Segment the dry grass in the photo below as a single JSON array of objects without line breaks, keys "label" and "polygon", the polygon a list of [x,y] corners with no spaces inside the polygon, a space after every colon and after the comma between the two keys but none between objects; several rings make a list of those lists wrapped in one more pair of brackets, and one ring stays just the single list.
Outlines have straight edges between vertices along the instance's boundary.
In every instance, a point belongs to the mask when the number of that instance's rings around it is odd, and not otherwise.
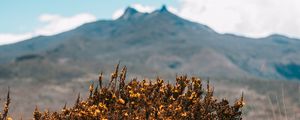
[{"label": "dry grass", "polygon": [[8,117],[8,114],[10,102],[10,92],[8,88],[8,91],[6,101],[4,105],[4,106],[3,112],[2,115],[0,111],[0,120],[11,120],[11,117]]},{"label": "dry grass", "polygon": [[[114,120],[125,119],[138,119],[136,120],[144,119],[148,120],[157,119],[192,119],[215,120],[241,120],[241,109],[244,105],[243,94],[240,99],[236,101],[234,105],[230,105],[228,100],[223,99],[219,101],[214,96],[214,88],[210,87],[209,80],[204,89],[202,80],[196,77],[176,76],[176,83],[174,84],[165,83],[163,79],[157,78],[156,81],[140,80],[134,79],[126,83],[126,75],[127,69],[125,66],[119,73],[119,65],[117,65],[115,71],[111,74],[110,83],[106,86],[103,85],[103,77],[102,72],[99,76],[98,83],[97,85],[91,84],[89,90],[89,96],[84,101],[79,94],[74,106],[69,108],[65,105],[60,111],[52,112],[48,111],[40,112],[37,107],[33,113],[33,119],[38,120],[95,120],[110,119]],[[10,101],[8,93],[7,101],[1,119],[7,119],[8,107]]]}]

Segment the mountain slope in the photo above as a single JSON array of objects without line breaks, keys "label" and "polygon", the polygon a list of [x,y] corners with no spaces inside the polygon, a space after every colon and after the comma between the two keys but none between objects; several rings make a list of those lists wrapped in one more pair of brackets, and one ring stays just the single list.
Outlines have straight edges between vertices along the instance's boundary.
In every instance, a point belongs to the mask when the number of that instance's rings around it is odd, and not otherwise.
[{"label": "mountain slope", "polygon": [[[243,37],[230,34],[220,34],[204,25],[188,21],[177,16],[171,13],[164,7],[151,13],[141,13],[130,7],[126,9],[123,16],[116,20],[102,20],[85,24],[73,30],[52,36],[42,36],[14,44],[2,46],[0,46],[0,60],[2,72],[5,73],[16,74],[14,70],[7,71],[7,67],[19,69],[20,63],[37,68],[41,66],[34,66],[36,58],[30,58],[25,61],[31,61],[32,64],[28,64],[22,60],[17,59],[28,56],[43,56],[43,60],[50,64],[57,65],[54,69],[61,69],[60,64],[64,64],[66,68],[73,69],[78,72],[84,72],[74,68],[83,68],[88,72],[94,72],[101,66],[114,64],[119,60],[130,66],[134,64],[137,67],[135,72],[140,72],[141,67],[146,68],[157,73],[166,72],[184,72],[212,76],[235,77],[255,77],[267,79],[300,79],[298,75],[300,68],[300,47],[300,40],[278,35],[272,35],[268,37],[256,39]],[[31,73],[23,74],[24,77],[30,77]],[[60,78],[53,74],[54,78]],[[2,75],[0,77],[8,77]]]},{"label": "mountain slope", "polygon": [[[91,80],[97,79],[97,73],[104,69],[103,73],[108,73],[112,71],[112,66],[120,61],[122,65],[126,65],[130,74],[129,78],[138,77],[147,79],[155,76],[159,76],[167,80],[174,79],[175,73],[200,76],[204,80],[208,77],[212,78],[211,83],[216,87],[216,95],[221,98],[225,97],[233,101],[240,96],[234,96],[240,94],[243,90],[246,101],[246,107],[243,111],[245,120],[260,119],[264,120],[274,117],[278,119],[300,119],[298,113],[300,109],[299,100],[297,89],[299,89],[299,81],[293,81],[293,79],[300,80],[300,40],[278,35],[273,35],[263,38],[256,39],[239,36],[231,34],[221,34],[204,25],[192,22],[181,18],[171,13],[164,6],[162,9],[149,13],[141,13],[132,8],[128,8],[122,17],[116,20],[102,20],[85,24],[73,30],[51,36],[41,36],[13,44],[0,46],[0,94],[6,94],[8,85],[11,89],[12,105],[10,112],[13,116],[17,116],[23,113],[25,118],[32,115],[36,104],[42,109],[56,110],[61,108],[66,102],[73,105],[74,100],[79,92],[85,95]],[[104,84],[107,83],[110,76],[104,76]],[[264,79],[281,79],[276,81],[266,80]],[[286,114],[279,111],[288,111]]]}]

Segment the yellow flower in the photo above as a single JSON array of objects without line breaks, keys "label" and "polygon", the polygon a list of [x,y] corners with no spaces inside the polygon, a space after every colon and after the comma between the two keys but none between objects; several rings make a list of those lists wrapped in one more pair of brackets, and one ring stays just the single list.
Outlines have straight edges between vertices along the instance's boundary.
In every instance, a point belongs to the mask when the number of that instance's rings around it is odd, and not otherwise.
[{"label": "yellow flower", "polygon": [[159,109],[162,109],[163,107],[163,105],[161,105],[160,104]]},{"label": "yellow flower", "polygon": [[96,109],[95,113],[99,113],[102,112],[98,109]]},{"label": "yellow flower", "polygon": [[187,115],[187,113],[185,112],[181,114],[182,117],[186,117]]},{"label": "yellow flower", "polygon": [[118,99],[117,103],[118,102],[120,104],[125,104],[125,102],[122,98]]}]

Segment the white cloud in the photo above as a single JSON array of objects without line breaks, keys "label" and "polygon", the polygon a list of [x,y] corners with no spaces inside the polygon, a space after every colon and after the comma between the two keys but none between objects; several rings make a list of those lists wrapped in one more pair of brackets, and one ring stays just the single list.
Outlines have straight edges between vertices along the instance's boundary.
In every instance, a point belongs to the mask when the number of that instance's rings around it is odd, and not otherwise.
[{"label": "white cloud", "polygon": [[10,34],[6,33],[8,34],[0,34],[0,45],[14,43],[14,42],[18,42],[22,40],[28,39],[32,37],[32,34],[31,33],[15,34]]},{"label": "white cloud", "polygon": [[[143,4],[139,4],[135,3],[137,4],[133,4],[129,6],[135,9],[140,12],[145,13],[149,13],[155,10],[155,7],[151,6],[141,5]],[[125,11],[125,8],[121,8],[123,9],[119,9],[114,12],[112,16],[112,19],[116,19],[123,15]]]},{"label": "white cloud", "polygon": [[59,15],[45,14],[41,15],[39,18],[40,21],[46,23],[46,26],[36,29],[35,34],[42,35],[51,35],[55,34],[69,30],[73,29],[85,23],[95,21],[96,19],[96,17],[90,14],[84,13],[69,17],[64,17]]},{"label": "white cloud", "polygon": [[39,21],[45,24],[44,26],[37,28],[33,31],[25,33],[19,34],[4,33],[0,33],[0,45],[4,44],[8,44],[21,41],[35,36],[42,35],[52,35],[63,32],[69,30],[73,29],[85,23],[95,21],[96,19],[97,18],[93,15],[86,13],[82,13],[77,15],[69,17],[59,16],[61,15],[47,14],[43,14],[38,17]]},{"label": "white cloud", "polygon": [[154,11],[155,9],[155,7],[151,6],[144,5],[140,4],[132,4],[131,7],[132,7],[139,11],[140,12],[145,13],[149,13]]},{"label": "white cloud", "polygon": [[115,11],[112,16],[112,20],[113,18],[114,20],[119,18],[120,17],[124,14],[124,9],[119,9]]},{"label": "white cloud", "polygon": [[180,7],[177,13],[181,16],[207,25],[219,32],[226,33],[234,33],[254,37],[262,37],[274,33],[278,33],[294,37],[296,36],[300,37],[300,1],[296,0],[180,0]]},{"label": "white cloud", "polygon": [[179,14],[179,13],[178,9],[172,6],[167,6],[168,11],[169,11],[174,14]]}]

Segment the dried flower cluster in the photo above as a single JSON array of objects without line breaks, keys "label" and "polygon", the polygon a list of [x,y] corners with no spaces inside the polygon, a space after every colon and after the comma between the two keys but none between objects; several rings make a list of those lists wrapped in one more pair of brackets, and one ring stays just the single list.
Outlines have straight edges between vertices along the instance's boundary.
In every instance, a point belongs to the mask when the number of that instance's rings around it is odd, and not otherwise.
[{"label": "dried flower cluster", "polygon": [[208,81],[206,89],[203,88],[202,81],[198,78],[194,77],[190,78],[186,76],[177,76],[175,85],[170,84],[159,78],[157,78],[155,82],[145,80],[139,81],[136,79],[131,80],[129,83],[125,83],[126,75],[126,68],[125,66],[119,74],[118,70],[120,65],[117,65],[115,71],[112,73],[110,83],[106,86],[102,85],[103,76],[101,72],[99,76],[99,83],[95,88],[93,83],[89,89],[89,97],[85,100],[82,101],[79,94],[74,106],[67,109],[66,104],[60,112],[41,112],[36,108],[33,114],[34,120],[98,120],[109,119],[113,120],[128,119],[134,119],[138,120],[143,119],[147,120],[158,119],[183,119],[226,120],[241,120],[241,109],[244,104],[243,95],[232,107],[226,99],[219,101],[213,97],[214,90],[210,86]]},{"label": "dried flower cluster", "polygon": [[8,88],[8,91],[5,104],[4,105],[3,113],[0,112],[0,120],[12,120],[12,118],[10,117],[8,117],[9,106],[10,102],[10,92]]},{"label": "dried flower cluster", "polygon": [[[79,94],[74,106],[69,108],[64,106],[61,111],[53,112],[48,111],[40,112],[37,107],[33,113],[33,119],[36,120],[108,120],[133,119],[138,120],[142,119],[149,120],[157,119],[176,120],[188,119],[207,120],[241,120],[241,109],[244,105],[243,93],[241,98],[235,102],[235,103],[232,107],[227,100],[223,99],[219,101],[213,97],[214,89],[209,86],[209,80],[205,90],[203,87],[201,79],[194,77],[189,78],[186,76],[176,76],[176,85],[165,83],[163,79],[158,78],[154,81],[149,81],[145,80],[139,81],[136,78],[125,84],[127,68],[124,66],[122,70],[119,74],[119,63],[115,70],[111,75],[110,82],[107,86],[103,86],[102,82],[103,78],[103,74],[99,74],[98,84],[94,88],[94,84],[90,85],[89,92],[89,96],[86,100],[82,100]],[[10,94],[8,90],[6,103],[5,101],[3,112],[0,112],[0,120],[13,120],[8,115],[10,100]]]}]

